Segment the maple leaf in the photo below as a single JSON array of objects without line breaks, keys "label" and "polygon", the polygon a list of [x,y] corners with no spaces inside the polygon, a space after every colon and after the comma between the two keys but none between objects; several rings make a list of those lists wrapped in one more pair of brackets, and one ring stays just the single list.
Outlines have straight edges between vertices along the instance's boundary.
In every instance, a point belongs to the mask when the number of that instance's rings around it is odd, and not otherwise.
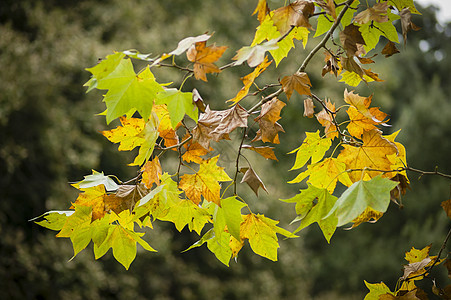
[{"label": "maple leaf", "polygon": [[326,64],[323,68],[322,71],[322,77],[324,77],[327,73],[331,73],[335,75],[336,78],[338,74],[338,70],[340,69],[338,63],[337,58],[328,51],[326,51],[324,52],[325,56],[325,60]]},{"label": "maple leaf", "polygon": [[[47,228],[51,230],[60,231],[63,227],[67,219],[67,217],[71,216],[75,211],[73,210],[69,210],[71,211],[49,211],[39,216],[29,220],[43,227]],[[43,220],[39,221],[36,220],[43,218]]]},{"label": "maple leaf", "polygon": [[227,181],[231,181],[231,178],[225,173],[224,168],[216,166],[219,156],[217,156],[205,161],[201,162],[200,167],[198,172],[194,174],[184,174],[181,178],[179,186],[185,193],[188,198],[198,205],[201,201],[201,195],[208,201],[220,205],[220,188],[219,182]]},{"label": "maple leaf", "polygon": [[153,160],[146,162],[142,168],[141,167],[142,175],[142,181],[146,186],[146,187],[150,189],[154,182],[156,185],[160,185],[160,180],[159,178],[162,174],[162,168],[158,157],[156,156]]},{"label": "maple leaf", "polygon": [[214,253],[217,259],[224,264],[228,266],[233,253],[230,244],[229,246],[231,237],[230,233],[223,231],[219,233],[216,232],[212,229],[211,229],[205,233],[200,240],[196,242],[187,249],[182,252],[184,252],[194,248],[199,247],[206,243],[209,250]]},{"label": "maple leaf", "polygon": [[214,63],[222,56],[224,52],[228,47],[226,46],[218,46],[214,45],[206,47],[206,41],[201,42],[197,42],[188,49],[187,53],[187,57],[189,61],[194,62],[194,74],[196,79],[200,79],[206,82],[207,81],[206,74],[209,73],[220,73],[221,71]]},{"label": "maple leaf", "polygon": [[295,90],[301,95],[311,95],[310,89],[311,85],[311,83],[307,73],[303,72],[298,72],[290,76],[286,76],[279,82],[282,84],[282,88],[285,93],[286,93],[288,100],[290,99],[293,92]]},{"label": "maple leaf", "polygon": [[350,57],[361,54],[364,54],[363,45],[366,45],[365,41],[362,36],[361,32],[359,31],[359,27],[353,24],[349,24],[351,25],[346,26],[344,30],[340,32],[340,41],[344,49],[346,50],[348,57]]},{"label": "maple leaf", "polygon": [[180,121],[184,118],[185,114],[189,116],[197,123],[198,117],[198,110],[197,106],[193,103],[193,94],[190,92],[182,92],[176,89],[170,88],[172,89],[167,89],[157,94],[156,104],[166,104],[168,112],[169,112],[170,120],[173,129],[176,129]]},{"label": "maple leaf", "polygon": [[269,12],[270,11],[266,0],[258,0],[258,2],[257,6],[252,15],[253,15],[257,14],[257,18],[261,24],[263,22],[266,16]]},{"label": "maple leaf", "polygon": [[386,285],[384,282],[372,284],[364,280],[365,286],[369,289],[369,293],[365,296],[364,300],[379,300],[381,295],[387,294],[394,295]]},{"label": "maple leaf", "polygon": [[254,192],[258,197],[258,190],[260,187],[267,192],[268,192],[264,184],[259,177],[251,167],[249,167],[246,171],[241,181],[241,183],[246,182],[250,188],[254,191]]},{"label": "maple leaf", "polygon": [[158,135],[157,127],[159,121],[155,114],[150,118],[148,122],[144,122],[144,120],[139,118],[132,118],[128,119],[124,117],[120,118],[122,126],[118,126],[116,129],[101,132],[107,139],[114,143],[120,143],[118,150],[123,151],[133,150],[136,147],[140,146],[139,152],[133,163],[129,165],[141,165],[148,159],[149,159],[153,151]]},{"label": "maple leaf", "polygon": [[316,222],[320,227],[328,243],[333,235],[337,226],[337,219],[334,215],[324,218],[329,212],[335,204],[337,197],[333,196],[325,189],[316,187],[310,184],[306,190],[300,190],[301,193],[289,199],[281,200],[288,203],[296,203],[296,212],[298,216],[291,223],[301,221],[301,224],[293,233],[299,232],[301,230]]},{"label": "maple leaf", "polygon": [[[349,176],[353,182],[359,181],[363,176],[362,172],[372,178],[381,173],[376,171],[366,171],[363,169],[368,168],[380,170],[391,170],[391,163],[387,156],[391,154],[398,154],[398,149],[395,144],[382,136],[380,131],[374,128],[373,130],[364,132],[362,136],[363,144],[358,147],[350,145],[343,145],[344,149],[340,153],[337,158],[339,160],[345,163],[348,169],[356,170],[349,173]],[[390,175],[384,174],[385,177]]]},{"label": "maple leaf", "polygon": [[293,234],[281,228],[276,226],[279,222],[266,217],[264,215],[247,214],[243,218],[240,228],[240,236],[242,241],[248,238],[251,249],[257,254],[277,262],[277,248],[279,248],[278,239],[276,233],[284,235],[287,237],[293,237]]},{"label": "maple leaf", "polygon": [[236,104],[244,98],[248,93],[250,88],[254,82],[257,77],[272,63],[272,61],[268,61],[267,57],[265,57],[263,62],[256,67],[253,72],[241,78],[242,83],[243,82],[244,86],[238,93],[235,97],[226,101],[227,102],[232,102],[232,106]]},{"label": "maple leaf", "polygon": [[210,214],[204,209],[200,207],[190,200],[182,200],[177,203],[169,208],[167,214],[158,218],[161,220],[166,221],[170,221],[174,223],[178,231],[182,231],[182,230],[187,224],[190,231],[196,231],[199,235],[201,231],[205,224],[211,222]]},{"label": "maple leaf", "polygon": [[380,23],[386,22],[389,20],[387,15],[387,11],[389,7],[389,6],[388,2],[379,2],[381,3],[376,3],[373,7],[369,7],[369,8],[361,12],[354,17],[354,21],[358,24],[362,24],[367,23],[372,21]]},{"label": "maple leaf", "polygon": [[278,160],[273,151],[274,147],[265,146],[257,147],[252,146],[248,145],[243,145],[242,148],[244,149],[248,149],[256,152],[262,156],[267,159],[271,159],[277,161],[279,161]]},{"label": "maple leaf", "polygon": [[183,145],[186,149],[185,153],[182,155],[182,159],[187,162],[194,162],[198,164],[200,164],[203,160],[201,157],[213,150],[213,148],[209,147],[209,149],[204,148],[203,146],[196,142],[192,143],[189,142]]},{"label": "maple leaf", "polygon": [[338,180],[346,186],[350,186],[353,182],[350,180],[349,176],[346,171],[346,165],[335,158],[328,158],[320,162],[314,163],[309,165],[307,170],[301,173],[294,179],[287,183],[296,183],[300,182],[309,176],[308,182],[313,185],[319,188],[323,188],[328,190],[332,194],[335,189]]},{"label": "maple leaf", "polygon": [[81,193],[79,195],[76,200],[71,207],[72,209],[76,205],[81,206],[92,207],[92,221],[102,218],[105,214],[105,203],[104,199],[106,195],[105,187],[102,185],[92,187],[88,188],[80,188]]},{"label": "maple leaf", "polygon": [[218,141],[222,139],[229,139],[229,133],[239,127],[247,127],[247,120],[248,114],[246,110],[238,104],[235,104],[232,108],[221,111],[210,110],[207,106],[205,113],[200,116],[197,126],[193,130],[193,140],[197,142],[206,149],[209,149],[210,140]]},{"label": "maple leaf", "polygon": [[264,142],[269,142],[277,144],[279,143],[278,132],[284,132],[283,127],[277,122],[280,118],[281,120],[280,113],[281,110],[286,104],[274,97],[273,99],[263,104],[261,111],[258,117],[253,120],[258,123],[260,127],[256,134],[256,137],[252,141],[252,142],[260,140]]},{"label": "maple leaf", "polygon": [[[381,124],[381,122],[375,122],[374,119],[379,120],[384,120],[388,115],[378,110],[380,109],[375,107],[369,108],[366,112],[367,116],[363,115],[356,107],[351,106],[346,111],[349,117],[350,121],[347,127],[348,132],[352,135],[359,138],[363,133],[365,131],[370,131],[377,128],[377,125]],[[367,118],[371,115],[371,119]]]},{"label": "maple leaf", "polygon": [[330,147],[332,143],[330,138],[320,138],[319,133],[319,129],[315,132],[306,132],[306,137],[302,143],[301,146],[289,152],[289,154],[297,152],[295,162],[293,166],[290,170],[294,170],[302,168],[310,159],[312,164],[320,161],[324,156],[326,152]]},{"label": "maple leaf", "polygon": [[322,8],[323,8],[326,13],[333,17],[334,20],[338,19],[337,18],[336,12],[336,8],[335,4],[333,0],[315,0],[314,2]]},{"label": "maple leaf", "polygon": [[[336,126],[330,114],[324,109],[323,110],[315,115],[319,123],[324,127],[325,127],[325,131],[326,137],[327,137],[333,140],[334,139],[339,136],[338,135],[338,131]],[[325,101],[327,109],[330,111],[334,113],[335,111],[335,104],[332,103],[328,100]]]},{"label": "maple leaf", "polygon": [[105,189],[108,191],[113,191],[118,189],[119,187],[109,176],[105,176],[103,172],[98,172],[94,170],[92,170],[93,174],[91,175],[84,176],[84,180],[83,180],[71,185],[78,189],[84,188],[88,188],[100,185],[104,185]]},{"label": "maple leaf", "polygon": [[[391,169],[396,170],[404,167],[407,165],[406,152],[405,147],[401,143],[394,141],[401,130],[399,130],[389,135],[383,137],[390,141],[394,143],[398,150],[398,152],[387,156],[391,164]],[[387,176],[390,177],[394,177],[400,174],[404,178],[406,182],[399,181],[401,185],[401,183],[405,184],[400,188],[405,194],[405,190],[408,186],[409,181],[407,175],[406,170],[394,173],[388,173]]]},{"label": "maple leaf", "polygon": [[[319,15],[317,22],[316,31],[314,37],[317,37],[327,32],[331,27],[334,21],[328,17],[324,15]],[[360,0],[355,0],[347,7],[349,7],[343,16],[340,22],[341,26],[345,27],[353,22],[352,21],[355,10],[357,10],[360,3]],[[333,4],[342,4],[335,8],[335,16],[339,15],[345,6],[343,5],[346,0],[335,0]],[[316,3],[319,4],[318,2],[321,2],[321,0],[317,0]],[[333,1],[327,0],[325,1],[329,3]],[[325,9],[328,14],[327,10]]]},{"label": "maple leaf", "polygon": [[407,33],[411,30],[419,31],[421,28],[415,25],[411,20],[411,12],[409,7],[405,7],[400,11],[399,15],[401,19],[401,23],[402,33],[404,40],[404,44],[406,43],[407,37]]},{"label": "maple leaf", "polygon": [[384,47],[381,53],[382,54],[387,58],[395,54],[400,53],[400,51],[396,48],[395,44],[391,41],[388,41],[386,45]]},{"label": "maple leaf", "polygon": [[265,40],[276,40],[278,48],[269,51],[274,59],[277,67],[281,60],[286,57],[291,49],[295,47],[293,39],[301,40],[305,49],[306,44],[307,44],[309,32],[307,28],[303,27],[296,27],[285,37],[279,41],[281,34],[277,29],[278,28],[274,25],[273,18],[274,13],[272,12],[267,15],[262,23],[257,28],[251,47],[255,46]]},{"label": "maple leaf", "polygon": [[383,213],[387,210],[390,200],[390,191],[398,184],[379,175],[368,181],[360,180],[356,182],[343,193],[325,218],[335,214],[338,219],[338,223],[337,226],[341,226],[351,222],[364,212],[369,207],[376,211]]},{"label": "maple leaf", "polygon": [[237,51],[237,53],[232,59],[237,61],[233,65],[239,65],[246,61],[250,67],[255,67],[264,62],[265,54],[266,51],[278,49],[277,39],[273,39],[268,41],[261,45],[249,46],[243,47]]},{"label": "maple leaf", "polygon": [[107,108],[106,113],[105,111],[107,124],[113,120],[125,114],[131,115],[136,110],[146,120],[150,117],[153,105],[153,101],[156,97],[157,93],[163,91],[162,86],[155,81],[155,78],[148,67],[138,74],[133,70],[133,66],[130,59],[122,59],[118,60],[119,56],[108,56],[104,64],[100,64],[92,68],[85,69],[91,72],[96,80],[96,88],[108,90],[104,98]]},{"label": "maple leaf", "polygon": [[274,24],[278,29],[281,34],[283,34],[289,30],[291,26],[300,27],[313,28],[310,24],[308,19],[313,15],[315,8],[314,3],[310,1],[304,0],[298,0],[286,6],[279,8],[274,11],[273,20]]},{"label": "maple leaf", "polygon": [[383,119],[382,116],[387,114],[381,112],[377,109],[370,111],[369,107],[371,103],[372,99],[372,95],[368,97],[363,97],[353,93],[353,91],[349,92],[345,88],[344,97],[344,101],[354,107],[361,114],[367,118],[377,123],[382,125],[386,125],[384,122],[385,116]]},{"label": "maple leaf", "polygon": [[[177,134],[175,130],[178,126],[178,123],[175,128],[173,128],[168,109],[166,105],[154,105],[152,110],[158,118],[159,122],[158,131],[159,135],[164,141],[164,145],[167,147],[175,146],[179,143],[179,139]],[[176,151],[175,147],[173,151]]]}]

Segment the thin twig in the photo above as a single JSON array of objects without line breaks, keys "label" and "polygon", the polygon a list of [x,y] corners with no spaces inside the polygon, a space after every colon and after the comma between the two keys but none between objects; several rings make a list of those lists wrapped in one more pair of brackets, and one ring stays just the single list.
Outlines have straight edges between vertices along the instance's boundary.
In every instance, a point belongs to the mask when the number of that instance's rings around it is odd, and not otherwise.
[{"label": "thin twig", "polygon": [[333,123],[337,129],[338,135],[339,133],[340,140],[343,140],[344,136],[344,135],[341,131],[338,122],[336,121],[335,114],[336,116],[336,111],[332,111],[329,109],[324,101],[314,94],[313,93],[311,94],[314,99],[320,103],[327,113],[331,116]]}]

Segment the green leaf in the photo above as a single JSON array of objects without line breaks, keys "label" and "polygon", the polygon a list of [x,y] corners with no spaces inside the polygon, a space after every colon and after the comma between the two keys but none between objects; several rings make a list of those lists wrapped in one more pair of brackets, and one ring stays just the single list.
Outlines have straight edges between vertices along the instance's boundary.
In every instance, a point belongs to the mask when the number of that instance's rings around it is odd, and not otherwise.
[{"label": "green leaf", "polygon": [[198,117],[198,110],[197,106],[193,103],[193,95],[190,91],[185,93],[176,89],[167,89],[157,94],[156,104],[166,104],[168,109],[171,122],[171,125],[175,130],[177,125],[183,118],[185,114],[189,116],[197,123]]},{"label": "green leaf", "polygon": [[[73,210],[69,211],[51,211],[47,212],[40,216],[34,218],[28,221],[33,221],[37,224],[43,227],[53,230],[57,231],[61,230],[65,223],[67,219],[67,217],[71,216],[74,212]],[[34,221],[36,220],[43,217],[45,219],[41,221]]]},{"label": "green leaf", "polygon": [[400,12],[403,8],[404,8],[408,7],[411,12],[411,13],[418,14],[422,15],[421,14],[415,7],[414,2],[413,0],[391,0],[391,1]]},{"label": "green leaf", "polygon": [[[217,214],[216,218],[223,218],[226,225],[230,234],[238,240],[240,240],[240,225],[243,220],[241,213],[241,209],[246,206],[246,204],[236,199],[234,195],[225,199],[221,199],[221,206],[218,210],[218,214]],[[223,227],[221,231],[225,230]],[[218,234],[217,230],[215,234]]]},{"label": "green leaf", "polygon": [[296,152],[297,152],[295,161],[294,166],[289,170],[295,170],[301,168],[306,164],[309,159],[311,159],[311,163],[315,163],[321,160],[324,156],[327,151],[330,147],[332,143],[331,138],[321,138],[319,135],[319,129],[315,132],[306,132],[306,137],[303,142],[301,146],[294,150],[288,153],[290,154]]},{"label": "green leaf", "polygon": [[156,97],[157,93],[163,91],[162,86],[156,82],[154,77],[149,68],[146,68],[137,75],[134,70],[130,59],[121,59],[116,66],[118,57],[114,57],[110,62],[109,58],[106,63],[105,69],[96,69],[100,66],[86,69],[92,73],[97,82],[96,88],[109,90],[104,97],[104,101],[107,107],[106,114],[106,119],[108,124],[113,120],[125,114],[130,114],[137,110],[146,121],[149,117],[152,110],[153,102]]},{"label": "green leaf", "polygon": [[135,240],[128,230],[119,225],[116,225],[112,232],[111,237],[111,246],[113,249],[113,255],[118,262],[120,263],[128,270],[130,265],[136,257],[136,242]]},{"label": "green leaf", "polygon": [[78,189],[83,189],[93,187],[102,184],[104,185],[106,190],[109,191],[113,191],[118,189],[119,187],[115,182],[114,180],[107,176],[105,176],[103,172],[100,173],[94,170],[92,170],[93,174],[91,175],[84,176],[85,179],[72,185]]},{"label": "green leaf", "polygon": [[336,217],[338,218],[338,222],[337,226],[341,226],[350,222],[360,215],[368,207],[369,207],[376,211],[384,213],[387,209],[390,201],[390,191],[399,184],[397,182],[384,178],[379,175],[366,182],[362,180],[356,182],[343,193],[337,201],[327,216],[323,217],[326,219],[335,213]]},{"label": "green leaf", "polygon": [[393,42],[399,43],[398,34],[395,27],[392,22],[400,18],[399,16],[389,12],[388,16],[390,21],[381,23],[374,22],[370,22],[365,24],[363,24],[358,28],[361,33],[366,45],[364,47],[367,52],[375,48],[378,43],[381,35]]},{"label": "green leaf", "polygon": [[182,231],[182,230],[187,224],[190,231],[194,230],[199,234],[206,223],[212,222],[209,214],[206,209],[201,208],[194,203],[190,200],[183,199],[176,204],[170,207],[167,214],[158,218],[161,220],[166,221],[170,221],[174,223],[178,231]]},{"label": "green leaf", "polygon": [[125,54],[119,52],[114,54],[109,55],[104,59],[99,62],[96,66],[89,68],[84,69],[91,72],[92,76],[90,80],[83,85],[88,87],[87,93],[93,89],[97,88],[97,84],[99,80],[101,80],[107,76],[115,70],[121,62],[125,55]]},{"label": "green leaf", "polygon": [[[317,26],[314,37],[317,37],[325,33],[330,29],[333,24],[334,19],[330,16],[327,17],[327,19],[324,15],[320,15],[317,20]],[[349,6],[353,9],[348,9],[343,17],[341,21],[343,28],[350,24],[351,24],[352,20],[355,10],[360,3],[358,0],[356,0]],[[336,8],[336,15],[338,16],[345,6],[343,5]],[[335,3],[340,4],[346,1],[347,0],[337,0],[339,1],[335,1]]]},{"label": "green leaf", "polygon": [[388,293],[392,295],[394,295],[393,294],[387,286],[383,282],[375,284],[368,283],[368,282],[364,280],[365,286],[369,289],[369,293],[365,296],[364,300],[379,300],[380,296]]},{"label": "green leaf", "polygon": [[152,113],[151,118],[147,121],[143,130],[137,137],[142,137],[144,142],[141,145],[139,149],[138,155],[130,165],[133,166],[139,166],[144,164],[144,162],[148,160],[151,156],[154,150],[155,145],[157,139],[159,135],[158,128],[159,124],[159,120],[155,113]]},{"label": "green leaf", "polygon": [[207,248],[213,253],[214,253],[218,260],[227,266],[228,266],[232,255],[232,251],[229,245],[231,235],[223,230],[219,235],[216,235],[214,229],[212,228],[204,234],[200,240],[196,242],[187,249],[182,252],[185,252],[194,248],[202,246],[205,243],[207,243]]},{"label": "green leaf", "polygon": [[301,193],[289,199],[283,201],[290,203],[296,203],[296,212],[299,216],[292,222],[301,221],[301,225],[293,232],[295,233],[305,228],[313,223],[317,222],[321,229],[328,243],[333,235],[337,226],[338,218],[333,214],[325,218],[324,218],[329,212],[337,201],[337,197],[332,195],[325,189],[320,189],[309,184],[307,190],[301,190]]}]

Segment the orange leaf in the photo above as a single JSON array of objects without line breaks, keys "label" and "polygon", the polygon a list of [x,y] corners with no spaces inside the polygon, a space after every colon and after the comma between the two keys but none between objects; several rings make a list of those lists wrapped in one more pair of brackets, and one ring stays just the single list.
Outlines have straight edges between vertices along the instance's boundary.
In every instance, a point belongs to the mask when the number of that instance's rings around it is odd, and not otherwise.
[{"label": "orange leaf", "polygon": [[444,210],[449,218],[451,218],[451,199],[444,201],[441,203],[441,206]]},{"label": "orange leaf", "polygon": [[192,142],[194,143],[190,143],[183,145],[186,149],[185,153],[182,155],[182,159],[187,162],[194,162],[198,164],[200,164],[202,160],[201,156],[205,155],[209,152],[213,150],[210,146],[208,150],[198,143],[196,142]]},{"label": "orange leaf", "polygon": [[242,82],[243,82],[244,86],[233,99],[230,99],[226,101],[228,102],[232,102],[232,106],[233,105],[237,103],[241,100],[247,95],[250,88],[254,81],[272,62],[272,61],[268,62],[268,59],[266,55],[264,61],[255,68],[253,72],[241,78]]},{"label": "orange leaf", "polygon": [[315,8],[314,3],[306,0],[299,0],[292,3],[287,6],[279,8],[274,11],[273,20],[274,24],[277,28],[280,33],[283,34],[289,30],[291,26],[300,27],[305,27],[311,29],[312,27],[309,22],[309,18],[314,12]]},{"label": "orange leaf", "polygon": [[260,23],[261,24],[264,20],[266,16],[269,12],[270,11],[266,0],[259,0],[257,6],[252,15],[255,15],[257,12],[257,17]]},{"label": "orange leaf", "polygon": [[396,47],[395,45],[392,41],[388,41],[386,45],[383,49],[381,53],[387,58],[397,53],[401,53],[400,52]]},{"label": "orange leaf", "polygon": [[[80,193],[76,200],[73,204],[85,206],[92,207],[92,221],[97,219],[101,219],[105,214],[105,199],[106,195],[104,185],[99,185],[92,187],[79,190],[83,192]],[[71,206],[71,209],[75,207]]]},{"label": "orange leaf", "polygon": [[243,145],[242,148],[252,150],[256,152],[267,159],[270,159],[278,161],[278,160],[275,155],[273,149],[275,148],[273,147],[264,146],[262,147],[255,147],[248,145]]},{"label": "orange leaf", "polygon": [[157,186],[160,185],[160,178],[159,178],[162,173],[162,168],[160,164],[159,158],[156,156],[153,160],[149,161],[142,167],[141,171],[143,172],[142,175],[142,180],[146,187],[150,189],[154,182]]},{"label": "orange leaf", "polygon": [[380,122],[376,122],[372,119],[374,118],[378,120],[384,120],[388,115],[384,113],[379,110],[380,109],[375,107],[368,109],[368,113],[370,113],[366,115],[370,115],[373,117],[370,119],[359,112],[360,111],[356,108],[352,106],[347,109],[347,113],[350,119],[350,123],[348,124],[347,129],[350,134],[358,138],[362,135],[364,131],[369,131],[378,127],[375,126],[380,124]]},{"label": "orange leaf", "polygon": [[280,119],[280,111],[286,104],[276,98],[274,98],[267,102],[262,105],[262,109],[259,116],[253,120],[259,123],[260,128],[257,132],[256,136],[253,141],[261,140],[264,142],[269,142],[277,144],[279,143],[278,132],[280,131],[284,132],[283,127],[276,121]]},{"label": "orange leaf", "polygon": [[301,95],[311,95],[310,89],[311,85],[311,83],[307,74],[308,73],[302,72],[298,72],[290,76],[285,76],[281,81],[282,87],[284,92],[286,93],[288,100],[290,99],[293,92],[295,90]]},{"label": "orange leaf", "polygon": [[218,182],[227,181],[231,181],[231,178],[225,173],[224,168],[216,166],[219,156],[219,155],[206,161],[202,161],[198,172],[194,174],[186,174],[181,177],[179,186],[190,200],[197,204],[201,203],[201,194],[205,200],[215,203],[220,206],[220,191],[221,187]]},{"label": "orange leaf", "polygon": [[[359,96],[359,95],[352,92],[348,92],[346,88],[344,95],[344,101],[357,109],[358,112],[367,118],[373,121],[378,124],[385,125],[384,120],[387,115],[385,113],[381,112],[377,109],[370,110],[369,105],[371,104],[372,96],[366,97]],[[384,116],[384,118],[381,117]]]},{"label": "orange leaf", "polygon": [[[175,130],[172,127],[170,118],[168,110],[166,105],[154,105],[151,111],[155,112],[159,119],[160,123],[158,128],[159,136],[164,139],[164,143],[165,147],[168,147],[176,145],[180,142]],[[174,148],[175,152],[177,150]]]},{"label": "orange leaf", "polygon": [[[319,123],[324,127],[325,127],[325,133],[327,137],[333,139],[337,137],[338,137],[338,133],[337,128],[333,122],[333,120],[329,113],[324,109],[321,112],[315,115]],[[327,107],[331,112],[335,112],[335,104],[333,104],[328,100],[325,101]]]},{"label": "orange leaf", "polygon": [[224,53],[224,51],[229,47],[225,46],[218,46],[220,47],[214,45],[206,47],[206,41],[198,42],[194,45],[189,48],[187,52],[187,57],[189,61],[194,62],[194,74],[196,79],[200,79],[207,82],[206,73],[218,73],[222,71],[214,64]]}]

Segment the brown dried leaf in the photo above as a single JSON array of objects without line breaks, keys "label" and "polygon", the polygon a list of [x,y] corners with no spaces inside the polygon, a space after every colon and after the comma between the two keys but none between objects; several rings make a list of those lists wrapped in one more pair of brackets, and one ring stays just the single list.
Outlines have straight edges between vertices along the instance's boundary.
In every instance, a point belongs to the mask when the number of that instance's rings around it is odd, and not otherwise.
[{"label": "brown dried leaf", "polygon": [[278,161],[273,151],[274,147],[265,146],[259,147],[255,147],[248,145],[243,145],[242,148],[245,149],[251,150],[256,152],[262,156],[267,159],[271,159],[277,161]]},{"label": "brown dried leaf", "polygon": [[259,123],[260,128],[257,132],[256,137],[252,141],[262,140],[264,142],[269,142],[277,144],[279,143],[278,132],[284,132],[283,127],[277,122],[280,118],[280,111],[286,104],[276,98],[274,98],[262,105],[262,109],[259,116],[253,120]]},{"label": "brown dried leaf", "polygon": [[308,98],[304,100],[304,116],[310,118],[312,118],[314,115],[314,107],[315,107],[312,99],[310,98]]},{"label": "brown dried leaf", "polygon": [[407,33],[411,30],[419,31],[422,28],[417,26],[411,21],[411,12],[409,8],[410,7],[405,7],[400,11],[399,15],[401,19],[401,22],[402,32],[404,40],[404,44],[406,44],[407,37]]},{"label": "brown dried leaf", "polygon": [[195,87],[192,92],[193,96],[193,101],[196,106],[197,106],[198,110],[202,113],[204,113],[206,108],[205,104],[197,89]]},{"label": "brown dried leaf", "polygon": [[388,19],[387,10],[389,6],[388,2],[382,2],[374,5],[374,6],[367,9],[361,12],[354,17],[354,21],[358,24],[364,24],[372,21],[380,23],[386,22],[390,19]]},{"label": "brown dried leaf", "polygon": [[323,78],[327,73],[331,73],[335,75],[336,78],[338,74],[338,70],[340,69],[337,59],[328,51],[326,51],[324,52],[325,56],[325,60],[326,64],[323,68],[322,73]]},{"label": "brown dried leaf", "polygon": [[311,85],[311,83],[307,73],[303,72],[298,72],[290,76],[286,76],[280,81],[282,85],[283,90],[286,94],[289,101],[293,92],[295,90],[301,95],[311,95],[310,89]]},{"label": "brown dried leaf", "polygon": [[407,279],[410,275],[414,276],[420,274],[424,272],[424,268],[429,265],[432,261],[431,257],[427,257],[422,260],[418,262],[411,263],[405,266],[404,267],[404,273],[402,277],[400,278],[403,280]]},{"label": "brown dried leaf", "polygon": [[336,13],[336,9],[335,5],[334,0],[315,0],[314,2],[324,9],[326,13],[333,17],[335,21],[337,18]]},{"label": "brown dried leaf", "polygon": [[388,41],[388,42],[384,48],[383,49],[381,53],[382,54],[387,58],[395,54],[400,53],[400,51],[396,48],[395,44],[391,41]]},{"label": "brown dried leaf", "polygon": [[250,166],[245,173],[241,181],[241,183],[246,182],[250,188],[254,191],[254,192],[258,197],[258,190],[260,187],[267,192],[268,192],[264,184],[258,176],[253,170]]},{"label": "brown dried leaf", "polygon": [[287,6],[279,8],[274,11],[273,20],[274,24],[277,28],[280,33],[283,34],[289,30],[291,26],[300,27],[305,27],[311,30],[312,26],[310,24],[308,19],[313,15],[315,8],[314,3],[310,1],[306,0],[299,0],[292,3]]},{"label": "brown dried leaf", "polygon": [[349,57],[353,56],[357,56],[361,54],[366,54],[362,46],[366,45],[362,35],[360,31],[359,32],[359,27],[353,24],[349,24],[351,25],[346,26],[344,30],[340,32],[340,41],[348,56]]},{"label": "brown dried leaf", "polygon": [[[337,128],[335,125],[331,116],[324,108],[321,112],[315,115],[319,123],[324,127],[325,127],[325,133],[327,137],[333,139],[337,137],[338,137],[338,133]],[[325,101],[327,107],[331,112],[335,112],[335,104],[333,104],[328,100]]]},{"label": "brown dried leaf", "polygon": [[215,111],[211,110],[207,106],[205,113],[200,115],[197,126],[193,129],[193,140],[197,142],[206,149],[209,149],[210,140],[218,141],[222,139],[229,139],[229,133],[238,127],[247,127],[248,112],[238,104],[229,109],[221,111]]},{"label": "brown dried leaf", "polygon": [[449,218],[451,218],[451,199],[444,201],[441,203],[441,206],[444,210]]}]

